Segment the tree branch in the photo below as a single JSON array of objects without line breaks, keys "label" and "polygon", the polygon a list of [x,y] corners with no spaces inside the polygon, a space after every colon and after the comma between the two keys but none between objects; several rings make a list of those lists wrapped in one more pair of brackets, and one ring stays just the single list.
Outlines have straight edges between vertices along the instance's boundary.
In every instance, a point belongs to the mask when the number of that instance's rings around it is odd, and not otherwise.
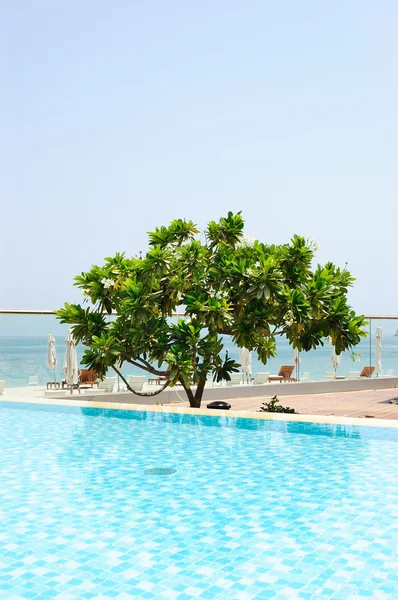
[{"label": "tree branch", "polygon": [[[152,367],[151,363],[150,363],[144,359],[140,357],[139,358],[135,360],[137,360],[141,361],[146,367],[148,369],[154,369],[154,367]],[[168,372],[164,373],[166,375],[167,373]],[[163,371],[162,373],[159,374],[163,374]],[[154,374],[156,374],[155,372]]]},{"label": "tree branch", "polygon": [[152,397],[158,395],[166,389],[170,384],[170,380],[168,378],[166,381],[164,385],[160,389],[153,392],[149,392],[141,393],[131,388],[125,377],[123,375],[120,370],[119,370],[114,366],[112,367],[117,374],[123,381],[130,392],[141,397]]},{"label": "tree branch", "polygon": [[148,366],[144,366],[137,362],[133,360],[125,358],[123,362],[127,362],[143,370],[145,370],[152,374],[159,376],[167,376],[169,372],[165,371],[161,371],[151,367],[148,362]]},{"label": "tree branch", "polygon": [[[219,333],[223,335],[228,335],[232,336],[234,332],[232,328],[230,327],[225,327],[227,326],[223,327],[221,331],[218,331],[218,328],[215,329],[217,329],[217,333]],[[206,325],[208,328],[210,327],[207,322],[206,321]]]}]

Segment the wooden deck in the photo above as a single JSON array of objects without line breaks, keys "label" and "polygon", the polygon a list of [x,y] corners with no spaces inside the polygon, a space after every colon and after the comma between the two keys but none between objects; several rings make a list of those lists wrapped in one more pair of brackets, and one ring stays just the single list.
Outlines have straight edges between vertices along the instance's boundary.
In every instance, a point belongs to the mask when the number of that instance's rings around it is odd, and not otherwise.
[{"label": "wooden deck", "polygon": [[[279,400],[282,405],[294,408],[299,414],[318,415],[329,415],[349,417],[375,418],[382,419],[398,419],[398,404],[391,404],[387,401],[398,397],[398,389],[384,389],[382,390],[369,390],[321,394],[281,396]],[[270,397],[251,397],[249,398],[239,398],[228,400],[231,405],[232,410],[257,412],[263,402],[269,401]],[[181,405],[188,405],[184,401]],[[207,406],[205,401],[203,407]]]}]

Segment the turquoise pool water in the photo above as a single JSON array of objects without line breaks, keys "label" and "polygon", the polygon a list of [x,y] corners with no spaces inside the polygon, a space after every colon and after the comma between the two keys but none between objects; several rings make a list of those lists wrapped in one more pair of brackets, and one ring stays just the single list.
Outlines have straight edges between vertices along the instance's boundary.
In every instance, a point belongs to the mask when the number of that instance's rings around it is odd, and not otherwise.
[{"label": "turquoise pool water", "polygon": [[398,430],[390,428],[335,426],[142,412],[0,404],[0,596],[3,600],[26,598],[67,600],[112,598],[123,599],[232,599],[241,600],[330,598],[344,600],[352,598],[397,599],[398,579]]}]

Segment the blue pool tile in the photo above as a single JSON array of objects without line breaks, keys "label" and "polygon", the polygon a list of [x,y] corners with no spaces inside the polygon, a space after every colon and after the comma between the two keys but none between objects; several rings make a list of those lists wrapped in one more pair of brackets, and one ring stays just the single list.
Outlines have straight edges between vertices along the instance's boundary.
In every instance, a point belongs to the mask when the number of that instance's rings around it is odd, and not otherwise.
[{"label": "blue pool tile", "polygon": [[[398,431],[281,422],[264,422],[144,413],[122,415],[116,411],[11,407],[1,403],[0,470],[0,506],[3,538],[0,553],[0,598],[5,594],[43,600],[48,597],[110,598],[127,597],[153,600],[175,596],[176,600],[217,598],[221,600],[282,598],[332,598],[338,600],[360,597],[394,598],[398,571],[395,553],[398,485],[395,473]],[[147,477],[144,469],[158,465],[173,466],[178,471],[170,478]],[[18,573],[10,582],[8,573]]]}]

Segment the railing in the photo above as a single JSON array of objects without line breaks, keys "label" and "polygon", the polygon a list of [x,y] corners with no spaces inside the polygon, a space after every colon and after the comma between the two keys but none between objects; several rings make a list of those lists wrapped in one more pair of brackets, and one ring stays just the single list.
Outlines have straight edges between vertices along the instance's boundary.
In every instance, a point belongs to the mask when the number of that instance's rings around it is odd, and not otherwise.
[{"label": "railing", "polygon": [[[46,367],[48,333],[52,332],[56,340],[58,363],[56,370],[56,378],[60,381],[63,377],[63,366],[65,350],[65,338],[69,326],[60,324],[53,310],[37,309],[0,309],[0,380],[5,381],[5,387],[17,387],[28,386],[30,378],[37,378],[39,385],[45,385],[47,381],[54,380],[54,374]],[[347,352],[342,354],[340,365],[336,371],[337,375],[344,376],[350,371],[361,371],[366,366],[375,366],[375,336],[377,327],[383,328],[382,352],[382,365],[384,373],[378,375],[398,375],[398,338],[394,335],[398,325],[398,316],[371,315],[366,317],[369,322],[369,336],[354,349],[354,353]],[[300,379],[321,380],[325,378],[326,372],[334,372],[331,362],[332,346],[326,345],[308,353],[301,353],[300,362],[297,366],[296,373]],[[276,375],[281,365],[293,365],[293,351],[285,339],[281,339],[277,346],[278,355],[264,366],[253,353],[252,360],[252,374],[259,372],[269,372]],[[224,341],[230,356],[239,362],[239,351],[233,344],[230,338],[226,337]],[[122,370],[125,375],[142,373],[132,367],[127,366]],[[85,348],[77,347],[78,358],[80,361]],[[182,317],[184,313],[175,313],[174,317]]]}]

